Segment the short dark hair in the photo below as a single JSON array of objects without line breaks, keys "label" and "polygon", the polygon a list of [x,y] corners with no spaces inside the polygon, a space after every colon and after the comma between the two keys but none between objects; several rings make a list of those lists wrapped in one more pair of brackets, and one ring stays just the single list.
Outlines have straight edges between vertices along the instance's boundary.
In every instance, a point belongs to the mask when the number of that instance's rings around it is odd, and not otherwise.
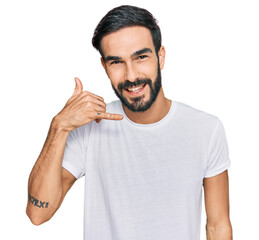
[{"label": "short dark hair", "polygon": [[102,57],[104,57],[101,46],[101,41],[104,36],[111,33],[119,30],[126,27],[135,26],[144,26],[150,30],[157,55],[161,45],[161,34],[160,29],[157,23],[157,21],[150,12],[145,9],[134,6],[126,5],[122,5],[111,10],[103,17],[95,29],[92,41],[93,46],[99,51]]}]

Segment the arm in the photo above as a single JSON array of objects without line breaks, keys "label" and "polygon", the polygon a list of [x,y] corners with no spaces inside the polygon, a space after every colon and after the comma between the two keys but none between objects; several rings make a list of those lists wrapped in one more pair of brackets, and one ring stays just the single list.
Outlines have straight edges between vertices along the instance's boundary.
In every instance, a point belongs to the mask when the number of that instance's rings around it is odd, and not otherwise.
[{"label": "arm", "polygon": [[207,216],[206,233],[208,240],[232,240],[232,228],[229,216],[229,191],[228,174],[227,170],[222,173],[216,176],[208,178],[204,178],[203,185],[204,185],[205,207]]},{"label": "arm", "polygon": [[69,172],[62,167],[62,160],[68,133],[54,128],[53,125],[56,123],[53,121],[48,134],[46,141],[38,159],[34,166],[29,178],[28,189],[29,194],[26,212],[33,224],[38,225],[49,220],[54,214],[61,204],[67,192],[76,180]]},{"label": "arm", "polygon": [[123,115],[106,113],[106,105],[104,102],[103,98],[86,91],[82,91],[83,89],[81,81],[75,77],[76,87],[72,96],[67,102],[65,106],[59,114],[53,118],[44,146],[33,168],[29,178],[28,187],[28,200],[26,212],[33,224],[38,225],[47,221],[51,218],[60,206],[67,192],[76,180],[69,172],[62,167],[62,161],[67,139],[69,132],[94,120],[98,123],[103,119],[116,120],[122,120]]}]

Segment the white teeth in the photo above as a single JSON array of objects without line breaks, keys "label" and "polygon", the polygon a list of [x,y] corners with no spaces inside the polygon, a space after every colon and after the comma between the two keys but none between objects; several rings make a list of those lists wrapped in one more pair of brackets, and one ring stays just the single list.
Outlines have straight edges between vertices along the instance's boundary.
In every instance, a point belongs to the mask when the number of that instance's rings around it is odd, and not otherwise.
[{"label": "white teeth", "polygon": [[144,85],[141,86],[133,88],[128,88],[127,90],[131,92],[137,92],[141,89],[142,89]]}]

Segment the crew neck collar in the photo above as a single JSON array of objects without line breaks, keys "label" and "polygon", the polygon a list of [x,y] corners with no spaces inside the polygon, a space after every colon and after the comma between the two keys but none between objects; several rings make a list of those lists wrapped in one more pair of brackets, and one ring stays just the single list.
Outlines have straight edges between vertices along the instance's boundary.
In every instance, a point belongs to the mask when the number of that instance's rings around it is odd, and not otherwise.
[{"label": "crew neck collar", "polygon": [[133,125],[140,127],[152,127],[161,126],[165,124],[172,116],[175,112],[176,111],[177,103],[173,100],[171,100],[171,105],[169,110],[167,114],[160,120],[154,123],[147,124],[143,124],[137,123],[129,119],[126,114],[123,108],[122,103],[119,99],[119,104],[118,104],[122,114],[123,114],[125,121]]}]

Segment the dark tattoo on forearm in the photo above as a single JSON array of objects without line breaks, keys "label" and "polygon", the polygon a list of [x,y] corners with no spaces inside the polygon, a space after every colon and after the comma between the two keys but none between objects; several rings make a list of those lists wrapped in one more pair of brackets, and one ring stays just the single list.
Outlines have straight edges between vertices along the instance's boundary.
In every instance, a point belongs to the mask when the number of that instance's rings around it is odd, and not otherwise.
[{"label": "dark tattoo on forearm", "polygon": [[44,202],[40,201],[34,197],[29,194],[29,201],[35,206],[41,208],[48,208],[49,202]]}]

